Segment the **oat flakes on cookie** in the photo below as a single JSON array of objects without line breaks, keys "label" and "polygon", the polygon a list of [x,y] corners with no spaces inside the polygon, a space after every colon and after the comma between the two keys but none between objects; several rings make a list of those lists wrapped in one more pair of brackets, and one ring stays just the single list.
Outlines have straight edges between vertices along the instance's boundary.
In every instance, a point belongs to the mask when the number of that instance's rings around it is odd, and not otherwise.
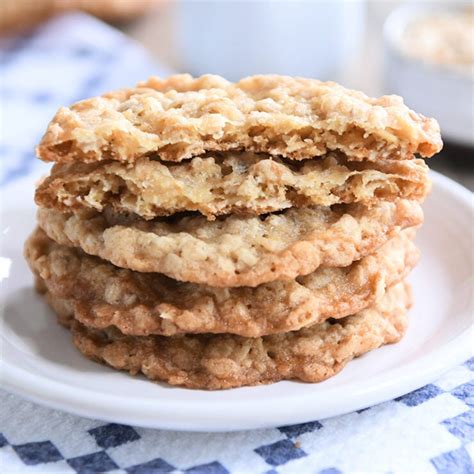
[{"label": "oat flakes on cookie", "polygon": [[356,313],[369,306],[390,287],[404,279],[418,261],[419,253],[412,241],[416,230],[407,229],[394,237],[375,252],[347,267],[320,269],[296,280],[263,284],[255,288],[218,288],[189,283],[181,283],[156,273],[141,273],[118,268],[96,257],[92,257],[77,249],[56,244],[38,228],[30,237],[25,246],[25,255],[32,270],[38,279],[40,288],[50,293],[51,297],[64,300],[73,311],[75,319],[89,327],[99,329],[115,326],[124,334],[140,336],[159,334],[168,336],[183,333],[229,333],[249,337],[257,337],[275,333],[294,331],[330,318],[337,319]]},{"label": "oat flakes on cookie", "polygon": [[179,161],[213,151],[245,150],[298,160],[322,156],[331,151],[340,151],[350,160],[410,159],[415,153],[427,158],[440,151],[442,145],[438,123],[410,110],[399,96],[386,96],[371,98],[360,92],[347,89],[333,82],[274,75],[251,76],[234,83],[217,76],[208,75],[197,78],[184,74],[172,76],[164,80],[152,78],[135,88],[121,90],[78,102],[69,107],[62,107],[55,115],[37,149],[38,156],[45,161],[65,162],[114,160],[133,163],[143,157],[156,156],[166,161]]},{"label": "oat flakes on cookie", "polygon": [[290,380],[317,382],[337,374],[350,360],[380,346],[398,341],[405,332],[412,297],[405,279],[420,257],[412,239],[423,220],[421,205],[431,186],[424,160],[442,149],[438,123],[411,110],[396,95],[373,98],[330,82],[273,75],[248,77],[234,84],[216,76],[175,75],[163,80],[152,78],[134,88],[120,90],[62,107],[51,121],[37,149],[38,158],[55,163],[50,174],[36,189],[38,227],[25,244],[25,256],[36,278],[36,286],[58,315],[58,320],[72,331],[74,343],[85,356],[120,370],[189,388],[220,389]]},{"label": "oat flakes on cookie", "polygon": [[98,256],[118,266],[141,272],[157,272],[178,280],[210,285],[217,287],[253,286],[277,280],[289,280],[313,272],[319,267],[335,267],[346,266],[374,251],[403,228],[420,225],[424,219],[419,202],[400,199],[393,202],[382,201],[369,208],[357,204],[340,206],[336,208],[322,207],[292,208],[281,213],[249,218],[229,216],[220,220],[208,221],[204,216],[178,217],[172,219],[148,221],[138,218],[105,213],[64,214],[56,210],[42,208],[38,209],[38,223],[49,237],[62,245],[78,247],[89,254]]},{"label": "oat flakes on cookie", "polygon": [[86,357],[132,374],[142,373],[151,380],[200,389],[224,389],[249,385],[266,384],[283,380],[299,380],[307,382],[319,382],[337,374],[350,360],[383,345],[399,341],[404,334],[407,326],[406,310],[412,305],[409,284],[402,282],[391,289],[372,307],[340,320],[331,320],[302,330],[259,338],[247,338],[231,335],[210,335],[206,334],[174,336],[125,336],[115,329],[99,330],[90,329],[75,320],[68,304],[47,294],[48,300],[59,316],[61,322],[70,327],[75,345]]},{"label": "oat flakes on cookie", "polygon": [[423,160],[398,160],[370,162],[349,162],[340,154],[333,153],[322,159],[298,162],[250,153],[232,152],[228,153],[210,153],[204,157],[198,157],[179,163],[168,163],[161,160],[144,157],[137,160],[133,166],[115,161],[91,163],[59,163],[54,166],[51,173],[38,188],[35,195],[36,203],[42,207],[53,208],[66,212],[83,209],[94,209],[100,212],[108,208],[119,213],[133,213],[147,220],[186,211],[198,211],[212,220],[217,216],[225,214],[258,215],[290,208],[316,205],[325,206],[356,202],[371,206],[380,200],[393,200],[399,197],[422,201],[431,187],[427,174],[428,169]]}]

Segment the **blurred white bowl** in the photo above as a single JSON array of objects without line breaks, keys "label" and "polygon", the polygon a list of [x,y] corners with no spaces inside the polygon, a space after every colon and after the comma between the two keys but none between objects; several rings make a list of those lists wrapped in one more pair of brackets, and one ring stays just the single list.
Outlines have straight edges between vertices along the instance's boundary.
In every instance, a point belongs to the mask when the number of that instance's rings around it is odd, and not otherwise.
[{"label": "blurred white bowl", "polygon": [[179,1],[174,3],[176,11],[178,51],[183,68],[195,74],[213,73],[221,75],[231,80],[254,74],[275,73],[337,80],[347,62],[355,53],[361,42],[365,12],[365,2],[319,1],[232,1],[203,0],[197,1]]},{"label": "blurred white bowl", "polygon": [[447,12],[457,8],[465,7],[467,3],[455,2],[443,5],[431,3],[412,5],[405,5],[398,8],[390,14],[384,25],[385,63],[385,92],[402,96],[409,107],[427,116],[436,118],[440,124],[443,138],[467,146],[474,146],[474,106],[473,102],[474,84],[473,77],[448,66],[431,64],[407,55],[401,47],[401,40],[408,26],[413,22],[430,14]]}]

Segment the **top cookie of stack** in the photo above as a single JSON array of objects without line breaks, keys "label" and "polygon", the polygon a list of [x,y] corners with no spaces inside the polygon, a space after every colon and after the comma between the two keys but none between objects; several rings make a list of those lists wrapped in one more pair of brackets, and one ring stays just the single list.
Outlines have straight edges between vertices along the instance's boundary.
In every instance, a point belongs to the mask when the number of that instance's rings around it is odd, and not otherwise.
[{"label": "top cookie of stack", "polygon": [[430,157],[442,148],[438,124],[410,110],[399,97],[389,96],[374,99],[331,82],[279,76],[252,76],[233,84],[212,74],[195,79],[188,75],[176,75],[164,80],[153,78],[135,88],[117,91],[61,108],[53,119],[37,150],[40,159],[57,162],[36,193],[40,226],[59,244],[78,247],[122,267],[141,272],[158,272],[177,280],[223,287],[249,286],[306,275],[321,267],[342,267],[373,252],[399,229],[420,224],[422,217],[419,205],[430,189],[426,164],[415,156]]}]

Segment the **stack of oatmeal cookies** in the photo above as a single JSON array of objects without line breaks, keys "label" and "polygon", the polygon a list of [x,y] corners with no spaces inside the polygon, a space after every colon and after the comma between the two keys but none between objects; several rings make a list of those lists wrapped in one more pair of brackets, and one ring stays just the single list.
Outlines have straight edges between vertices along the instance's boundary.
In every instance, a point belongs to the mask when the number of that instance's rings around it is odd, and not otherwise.
[{"label": "stack of oatmeal cookies", "polygon": [[399,97],[389,96],[374,99],[331,82],[276,76],[253,76],[234,84],[216,76],[177,75],[164,80],[153,78],[135,88],[117,91],[58,110],[37,150],[41,159],[55,162],[50,174],[37,188],[38,227],[26,243],[26,257],[36,277],[37,286],[72,334],[75,345],[85,356],[119,369],[191,388],[218,389],[296,379],[315,383],[334,375],[352,359],[385,344],[397,342],[405,332],[411,297],[405,278],[420,257],[412,239],[423,218],[420,203],[430,190],[426,164],[415,156],[430,157],[442,147],[437,123],[408,109]]}]

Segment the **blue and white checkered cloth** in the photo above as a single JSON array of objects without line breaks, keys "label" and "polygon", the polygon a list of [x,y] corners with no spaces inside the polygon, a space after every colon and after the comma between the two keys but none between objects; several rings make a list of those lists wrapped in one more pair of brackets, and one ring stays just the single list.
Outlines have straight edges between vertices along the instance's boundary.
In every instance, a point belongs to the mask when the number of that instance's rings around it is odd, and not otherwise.
[{"label": "blue and white checkered cloth", "polygon": [[[299,425],[233,433],[188,433],[146,429],[86,419],[38,406],[0,391],[0,472],[70,472],[85,473],[108,472],[147,473],[184,472],[196,474],[257,473],[410,473],[474,473],[474,358],[433,383],[396,400],[346,415]],[[1,40],[0,75],[1,126],[0,147],[0,184],[4,185],[43,166],[34,158],[33,150],[49,120],[59,106],[115,88],[132,85],[152,74],[166,75],[167,71],[152,64],[143,49],[116,31],[85,15],[69,15],[50,22],[28,36]]]}]

